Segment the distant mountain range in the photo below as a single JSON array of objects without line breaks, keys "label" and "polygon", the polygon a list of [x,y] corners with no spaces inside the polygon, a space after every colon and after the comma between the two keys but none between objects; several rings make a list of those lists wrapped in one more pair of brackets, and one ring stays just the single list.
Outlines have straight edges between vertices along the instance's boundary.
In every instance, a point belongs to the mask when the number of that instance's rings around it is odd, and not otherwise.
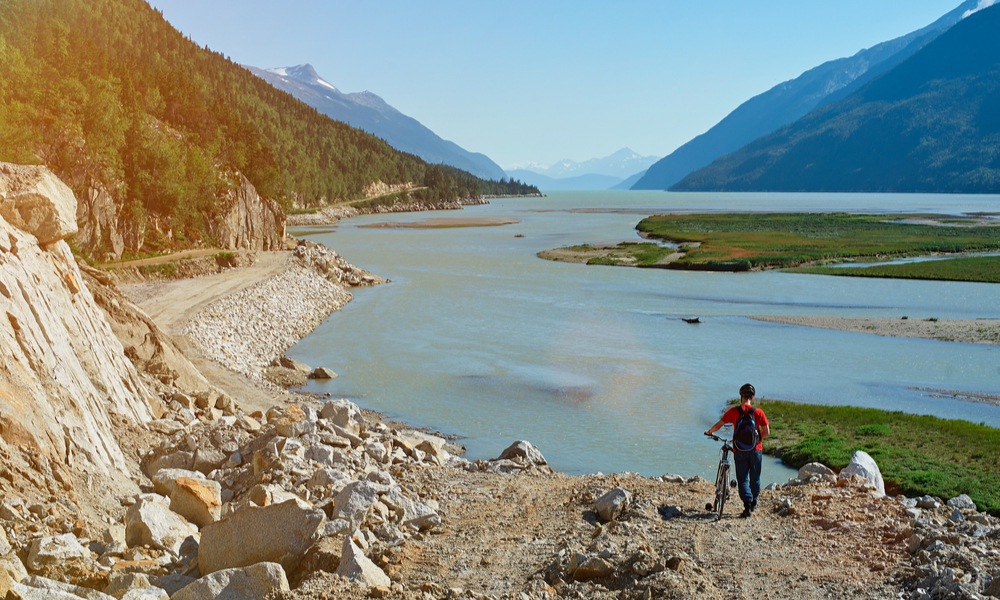
[{"label": "distant mountain range", "polygon": [[445,163],[486,179],[500,180],[506,176],[504,170],[485,155],[467,151],[451,141],[444,140],[415,119],[403,114],[388,104],[380,97],[368,91],[346,94],[320,77],[310,64],[264,70],[251,66],[243,66],[265,81],[332,118],[346,123],[382,138],[392,147],[418,156],[429,163]]},{"label": "distant mountain range", "polygon": [[716,159],[738,150],[750,142],[802,117],[823,104],[842,99],[879,75],[886,72],[917,52],[961,20],[966,13],[976,10],[982,0],[968,0],[927,27],[861,51],[851,57],[829,61],[746,101],[711,129],[691,140],[649,168],[646,175],[635,184],[632,189],[667,189],[692,172],[708,165]]},{"label": "distant mountain range", "polygon": [[536,187],[543,191],[586,190],[607,190],[621,183],[622,179],[618,177],[598,174],[588,174],[562,178],[555,178],[539,174],[532,171],[520,169],[514,169],[506,172],[508,177]]},{"label": "distant mountain range", "polygon": [[658,156],[642,156],[626,147],[606,157],[592,159],[582,162],[565,159],[552,165],[546,166],[530,163],[513,166],[505,170],[508,176],[536,186],[543,190],[595,190],[617,188],[626,180],[631,180],[630,187],[637,179],[637,175],[644,172],[651,165],[658,161]]},{"label": "distant mountain range", "polygon": [[1000,36],[1000,4],[971,14],[907,59],[842,100],[817,109],[801,119],[743,147],[684,178],[670,189],[682,191],[836,191],[1000,193]]},{"label": "distant mountain range", "polygon": [[601,158],[596,158],[581,162],[565,159],[548,166],[539,165],[535,163],[529,163],[518,165],[513,165],[506,169],[508,173],[515,171],[529,171],[555,179],[561,179],[585,175],[602,175],[624,179],[644,170],[658,161],[660,157],[650,156],[642,156],[626,147],[608,156]]}]

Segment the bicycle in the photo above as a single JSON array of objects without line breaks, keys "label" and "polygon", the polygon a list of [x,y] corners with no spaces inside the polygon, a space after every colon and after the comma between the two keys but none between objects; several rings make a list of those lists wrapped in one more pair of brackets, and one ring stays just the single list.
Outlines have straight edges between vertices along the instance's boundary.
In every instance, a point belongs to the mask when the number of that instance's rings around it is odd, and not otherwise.
[{"label": "bicycle", "polygon": [[717,521],[721,520],[725,506],[730,494],[730,487],[734,487],[735,481],[730,481],[730,469],[729,454],[734,450],[731,444],[731,441],[712,434],[707,435],[714,440],[723,442],[723,446],[721,450],[721,457],[717,473],[715,497],[714,503],[706,503],[706,510],[717,515]]}]

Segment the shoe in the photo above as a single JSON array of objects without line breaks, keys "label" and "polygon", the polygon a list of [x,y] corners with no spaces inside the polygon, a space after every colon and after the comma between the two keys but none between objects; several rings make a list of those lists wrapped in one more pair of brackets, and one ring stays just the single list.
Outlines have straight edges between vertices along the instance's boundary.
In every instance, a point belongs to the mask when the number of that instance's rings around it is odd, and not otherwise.
[{"label": "shoe", "polygon": [[740,518],[750,518],[752,513],[751,505],[749,504],[745,504],[744,509],[740,516]]},{"label": "shoe", "polygon": [[756,511],[758,504],[758,502],[756,498],[750,505],[750,510],[751,512]]}]

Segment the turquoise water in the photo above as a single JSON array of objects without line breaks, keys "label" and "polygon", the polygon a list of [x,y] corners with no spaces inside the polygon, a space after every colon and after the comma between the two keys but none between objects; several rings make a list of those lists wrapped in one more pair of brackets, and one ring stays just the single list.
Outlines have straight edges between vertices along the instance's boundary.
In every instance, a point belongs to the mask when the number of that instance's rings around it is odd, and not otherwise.
[{"label": "turquoise water", "polygon": [[[998,196],[783,194],[675,194],[660,192],[562,192],[540,199],[495,200],[491,205],[456,211],[368,216],[342,221],[334,232],[308,236],[342,253],[348,261],[392,280],[388,285],[354,291],[356,299],[288,352],[310,365],[330,367],[341,375],[328,383],[310,383],[310,390],[331,393],[412,423],[463,436],[469,459],[494,457],[514,439],[526,439],[538,446],[554,468],[571,473],[634,471],[648,475],[668,473],[713,478],[718,448],[702,436],[743,382],[754,382],[759,396],[825,404],[848,404],[970,420],[1000,427],[1000,407],[928,396],[917,387],[1000,394],[1000,347],[884,337],[758,322],[745,315],[811,315],[931,318],[1000,318],[1000,285],[865,279],[781,273],[704,273],[588,266],[544,261],[534,255],[539,251],[573,244],[636,238],[634,226],[644,215],[671,210],[841,210],[875,212],[991,212],[1000,205]],[[510,217],[522,223],[498,227],[438,229],[361,229],[358,224],[464,217]],[[762,478],[783,481],[791,471],[769,460]],[[701,317],[699,326],[682,322],[681,317]]]}]

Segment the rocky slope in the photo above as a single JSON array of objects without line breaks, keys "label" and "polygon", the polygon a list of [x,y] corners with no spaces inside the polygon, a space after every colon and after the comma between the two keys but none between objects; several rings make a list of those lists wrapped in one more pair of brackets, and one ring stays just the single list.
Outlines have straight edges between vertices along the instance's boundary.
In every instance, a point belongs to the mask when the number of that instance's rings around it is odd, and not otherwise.
[{"label": "rocky slope", "polygon": [[[66,469],[76,468],[103,474],[128,471],[126,462],[112,432],[111,413],[144,424],[163,410],[148,391],[98,308],[64,239],[76,231],[76,203],[71,191],[46,169],[2,164],[0,168],[0,308],[5,314],[0,323],[2,361],[0,371],[0,433],[7,451],[27,453],[46,466],[45,472],[67,487]],[[41,489],[52,485],[47,480]]]}]

